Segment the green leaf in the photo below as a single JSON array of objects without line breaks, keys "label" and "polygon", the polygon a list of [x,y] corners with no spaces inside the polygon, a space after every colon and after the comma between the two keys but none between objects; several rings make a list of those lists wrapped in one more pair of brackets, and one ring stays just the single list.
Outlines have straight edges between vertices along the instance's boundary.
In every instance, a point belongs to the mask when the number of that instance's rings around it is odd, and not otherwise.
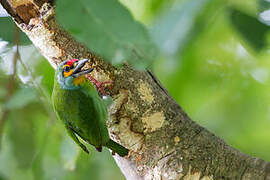
[{"label": "green leaf", "polygon": [[63,140],[61,144],[61,153],[60,153],[63,165],[66,170],[72,171],[76,169],[76,164],[77,160],[80,150],[78,146],[71,140],[69,136],[64,136]]},{"label": "green leaf", "polygon": [[1,173],[0,175],[0,180],[7,180],[7,178],[5,178]]},{"label": "green leaf", "polygon": [[38,120],[39,115],[40,113],[40,109],[39,111],[40,106],[37,104],[30,104],[20,109],[14,109],[10,111],[8,117],[8,122],[10,123],[9,134],[8,132],[12,145],[12,150],[18,164],[19,168],[26,169],[26,168],[30,168],[32,165],[33,160],[36,154],[35,143],[35,138],[34,134],[35,132],[34,125],[34,121]]},{"label": "green leaf", "polygon": [[69,0],[58,0],[56,6],[58,22],[63,25],[65,29],[69,31],[77,40],[87,45],[90,50],[101,56],[106,60],[114,64],[120,64],[125,61],[127,61],[137,67],[144,67],[152,61],[156,53],[156,49],[151,41],[147,31],[142,25],[134,20],[129,11],[116,0],[90,0],[92,1],[82,0],[77,1]]},{"label": "green leaf", "polygon": [[195,25],[196,21],[195,21],[200,12],[204,10],[204,6],[211,1],[207,0],[190,0],[178,5],[167,12],[157,20],[152,28],[151,34],[156,44],[159,48],[162,53],[169,55],[173,55],[177,53],[181,49],[184,47],[191,36],[192,31],[190,30],[197,27],[193,26]]},{"label": "green leaf", "polygon": [[4,87],[0,87],[0,99],[2,99],[7,95],[7,91]]},{"label": "green leaf", "polygon": [[259,18],[261,22],[269,26],[270,26],[270,10],[267,10],[263,11],[263,12],[259,14]]},{"label": "green leaf", "polygon": [[[0,39],[7,41],[12,44],[14,43],[14,37],[16,25],[15,24],[11,18],[12,17],[0,17]],[[19,29],[20,33],[19,35],[20,37],[19,43],[22,44],[29,44],[31,43],[27,36],[20,30]]]},{"label": "green leaf", "polygon": [[25,87],[27,88],[21,88],[16,92],[15,93],[9,100],[5,105],[5,108],[10,109],[16,109],[21,108],[32,102],[33,102],[37,100],[37,96],[35,90],[31,88]]},{"label": "green leaf", "polygon": [[8,83],[8,79],[7,75],[3,74],[5,73],[1,71],[3,70],[0,69],[0,86],[1,84],[0,89],[0,105],[2,100],[3,102],[4,100],[5,99],[8,92],[7,93],[7,89],[6,87]]},{"label": "green leaf", "polygon": [[270,8],[270,1],[266,0],[259,0],[258,2],[259,6],[259,10],[262,11],[269,10]]},{"label": "green leaf", "polygon": [[267,33],[269,33],[270,28],[266,25],[262,23],[256,18],[244,13],[232,8],[230,10],[230,19],[233,26],[252,47],[257,51],[261,50],[267,46]]},{"label": "green leaf", "polygon": [[54,73],[55,73],[53,68],[52,67],[48,62],[48,61],[43,58],[39,58],[40,61],[39,62],[37,65],[36,67],[35,65],[34,74],[36,76],[42,76],[42,80],[40,85],[46,89],[49,95],[50,94],[51,94],[53,89],[54,81]]},{"label": "green leaf", "polygon": [[4,180],[6,179],[2,176],[0,176],[0,180]]}]

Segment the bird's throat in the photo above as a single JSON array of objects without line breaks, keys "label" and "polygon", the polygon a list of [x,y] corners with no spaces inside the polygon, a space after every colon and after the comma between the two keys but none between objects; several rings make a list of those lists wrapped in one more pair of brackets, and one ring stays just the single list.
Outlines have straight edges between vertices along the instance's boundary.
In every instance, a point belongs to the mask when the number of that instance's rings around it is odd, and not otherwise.
[{"label": "bird's throat", "polygon": [[84,76],[79,76],[81,77],[78,77],[73,80],[73,84],[76,86],[80,85],[82,83],[86,80]]}]

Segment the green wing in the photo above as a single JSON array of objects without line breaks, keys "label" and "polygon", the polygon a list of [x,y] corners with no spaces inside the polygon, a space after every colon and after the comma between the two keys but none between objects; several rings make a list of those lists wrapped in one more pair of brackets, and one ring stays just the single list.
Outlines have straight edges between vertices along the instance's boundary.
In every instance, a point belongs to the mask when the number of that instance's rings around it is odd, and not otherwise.
[{"label": "green wing", "polygon": [[109,140],[110,139],[106,125],[107,117],[108,119],[107,105],[110,100],[109,101],[107,100],[105,101],[99,97],[99,96],[96,89],[95,88],[90,82],[86,81],[85,83],[81,84],[82,90],[83,93],[92,100],[96,116],[97,123],[100,129],[101,134],[102,138],[102,145],[106,144]]}]

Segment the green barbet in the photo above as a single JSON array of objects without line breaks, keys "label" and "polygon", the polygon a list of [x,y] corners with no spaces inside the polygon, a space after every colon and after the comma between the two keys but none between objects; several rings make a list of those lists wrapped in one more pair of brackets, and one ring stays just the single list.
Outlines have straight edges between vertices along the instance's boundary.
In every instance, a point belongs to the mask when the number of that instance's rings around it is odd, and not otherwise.
[{"label": "green barbet", "polygon": [[90,79],[103,94],[104,94],[104,90],[102,88],[103,83],[97,81],[88,75],[93,69],[82,70],[82,68],[89,59],[78,60],[76,59],[71,59],[61,63],[56,70],[54,86],[52,97],[54,109],[58,117],[64,124],[69,135],[85,152],[90,153],[87,149],[79,140],[77,136],[93,146],[100,152],[102,151],[102,146],[104,146],[123,157],[128,154],[128,149],[110,139],[106,125],[107,113],[106,101],[99,96],[97,91],[93,84],[87,79],[90,77]]}]

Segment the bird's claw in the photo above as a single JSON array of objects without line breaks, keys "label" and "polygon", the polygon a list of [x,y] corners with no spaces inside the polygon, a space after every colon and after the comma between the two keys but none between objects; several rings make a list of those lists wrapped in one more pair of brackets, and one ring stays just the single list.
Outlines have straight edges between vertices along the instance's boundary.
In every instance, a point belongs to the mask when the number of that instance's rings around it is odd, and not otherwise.
[{"label": "bird's claw", "polygon": [[100,82],[94,78],[89,74],[86,75],[86,76],[96,87],[101,94],[102,96],[106,96],[105,90],[104,89],[104,85],[106,84],[110,84],[114,82],[112,81],[108,81]]}]

